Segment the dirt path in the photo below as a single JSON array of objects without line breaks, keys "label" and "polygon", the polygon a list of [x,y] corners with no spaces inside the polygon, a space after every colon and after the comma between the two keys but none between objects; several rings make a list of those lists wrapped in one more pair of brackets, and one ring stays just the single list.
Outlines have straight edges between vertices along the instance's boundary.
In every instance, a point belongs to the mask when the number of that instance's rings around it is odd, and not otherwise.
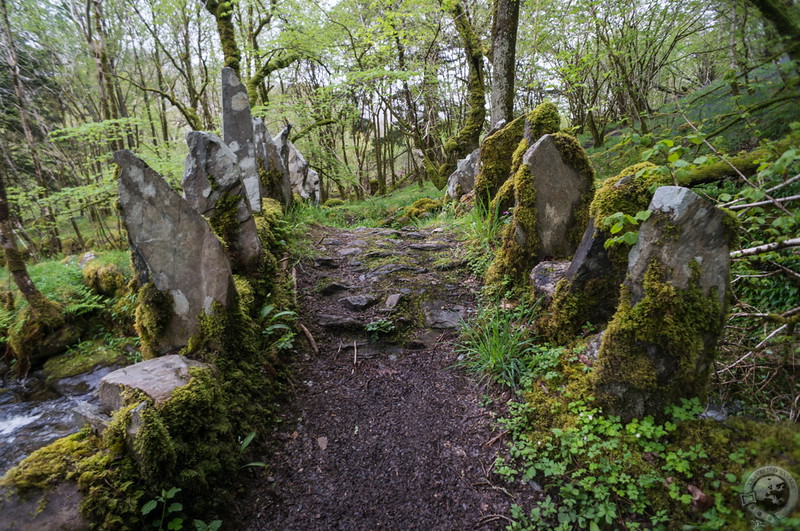
[{"label": "dirt path", "polygon": [[268,459],[271,467],[253,483],[238,508],[247,529],[364,529],[498,529],[507,523],[497,514],[508,514],[511,497],[492,485],[495,480],[489,471],[501,442],[497,441],[492,414],[479,406],[480,390],[461,370],[452,367],[458,356],[453,352],[457,320],[474,312],[476,284],[458,259],[455,239],[445,231],[369,229],[339,230],[321,227],[315,239],[320,255],[297,266],[300,318],[319,344],[319,354],[314,354],[300,335],[297,339],[301,352],[295,370],[297,381],[295,402],[285,409],[271,445],[276,449]]}]

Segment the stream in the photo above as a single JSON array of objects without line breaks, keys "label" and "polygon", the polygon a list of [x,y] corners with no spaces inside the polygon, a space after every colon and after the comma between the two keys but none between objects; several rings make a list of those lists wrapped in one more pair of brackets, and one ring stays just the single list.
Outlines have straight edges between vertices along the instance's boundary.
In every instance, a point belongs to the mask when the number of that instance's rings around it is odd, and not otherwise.
[{"label": "stream", "polygon": [[103,367],[91,372],[60,380],[50,389],[45,383],[43,374],[39,371],[22,380],[17,380],[10,374],[0,381],[0,476],[33,452],[57,439],[78,431],[85,422],[84,416],[74,410],[88,403],[94,405],[99,402],[96,392],[100,379],[106,374],[112,371],[116,367]]}]

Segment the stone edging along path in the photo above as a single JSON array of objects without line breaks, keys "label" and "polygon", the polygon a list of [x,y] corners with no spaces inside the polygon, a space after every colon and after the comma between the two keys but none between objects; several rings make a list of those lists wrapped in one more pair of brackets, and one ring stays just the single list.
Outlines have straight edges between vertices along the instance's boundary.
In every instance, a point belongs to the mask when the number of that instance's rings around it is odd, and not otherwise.
[{"label": "stone edging along path", "polygon": [[456,238],[442,229],[397,230],[365,228],[342,230],[324,227],[314,236],[319,255],[297,265],[300,321],[308,327],[318,346],[316,354],[300,334],[295,340],[300,352],[295,369],[297,383],[294,401],[283,409],[282,421],[267,442],[273,453],[265,458],[270,466],[246,487],[237,509],[247,529],[495,529],[505,527],[513,495],[496,485],[490,469],[502,444],[497,436],[494,414],[480,406],[481,390],[461,369],[454,367],[458,320],[474,313],[477,284],[457,257]]}]

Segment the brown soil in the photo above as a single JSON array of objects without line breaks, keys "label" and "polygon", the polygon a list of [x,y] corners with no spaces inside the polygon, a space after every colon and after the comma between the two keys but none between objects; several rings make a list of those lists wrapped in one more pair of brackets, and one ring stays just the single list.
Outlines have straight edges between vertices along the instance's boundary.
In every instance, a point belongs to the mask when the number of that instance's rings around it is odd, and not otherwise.
[{"label": "brown soil", "polygon": [[[456,312],[467,319],[474,310],[477,283],[458,262],[458,247],[453,236],[445,232],[370,229],[340,230],[321,227],[315,238],[319,255],[297,265],[300,321],[309,328],[320,349],[316,355],[300,334],[295,341],[300,351],[294,369],[296,384],[294,400],[284,408],[278,428],[270,438],[269,468],[256,470],[237,508],[246,529],[364,529],[500,529],[509,523],[505,516],[513,499],[490,472],[497,452],[503,445],[492,412],[479,405],[483,391],[458,367],[454,345],[458,333],[449,320]],[[373,306],[359,311],[346,307],[340,299],[363,294],[378,300]],[[388,334],[368,330],[379,319],[390,321],[396,330]],[[401,302],[391,311],[384,308],[387,295],[401,294]],[[337,287],[334,282],[350,288],[333,294]]]}]

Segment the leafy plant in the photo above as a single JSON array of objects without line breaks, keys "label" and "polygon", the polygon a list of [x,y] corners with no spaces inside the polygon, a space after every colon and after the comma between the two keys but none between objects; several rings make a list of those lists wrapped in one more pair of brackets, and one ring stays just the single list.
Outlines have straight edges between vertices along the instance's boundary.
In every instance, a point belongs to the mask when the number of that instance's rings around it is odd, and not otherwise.
[{"label": "leafy plant", "polygon": [[[169,503],[182,489],[174,487],[167,490],[162,488],[161,495],[145,503],[141,510],[141,514],[146,517],[160,505],[162,509],[160,517],[152,522],[152,527],[156,528],[160,531],[164,529],[175,530],[183,529],[183,518],[176,515],[183,510],[183,504],[176,502]],[[165,522],[165,519],[171,515],[174,516],[169,522]],[[163,526],[166,523],[166,528]]]},{"label": "leafy plant", "polygon": [[395,331],[395,325],[391,320],[383,319],[372,321],[366,325],[365,330],[371,333],[371,338],[373,341],[377,341],[381,335],[388,335]]},{"label": "leafy plant", "polygon": [[[252,431],[241,441],[240,447],[238,452],[239,458],[242,458],[246,450],[252,442],[256,436],[256,432]],[[266,468],[268,465],[264,462],[253,462],[245,464],[241,468],[250,467],[261,467]]]},{"label": "leafy plant", "polygon": [[462,323],[461,337],[455,349],[461,355],[459,364],[478,377],[482,381],[489,381],[504,387],[516,388],[525,375],[531,370],[532,360],[537,359],[536,353],[542,353],[536,349],[532,338],[528,337],[527,325],[531,322],[537,311],[537,303],[530,306],[521,305],[515,308],[506,308],[499,305],[484,309],[475,321]]},{"label": "leafy plant", "polygon": [[[632,246],[638,241],[638,230],[630,230],[637,228],[641,222],[648,220],[652,213],[650,210],[638,211],[634,216],[621,212],[617,212],[601,220],[601,225],[609,228],[610,234],[620,234],[606,240],[603,247],[608,248],[614,245],[622,243]],[[630,228],[626,232],[622,233],[626,228]]]},{"label": "leafy plant", "polygon": [[291,321],[295,320],[297,316],[296,312],[288,310],[280,311],[276,311],[275,305],[267,305],[263,307],[260,313],[261,321],[266,321],[262,332],[262,336],[271,339],[275,338],[275,346],[280,352],[292,349],[294,339],[296,332],[288,325],[282,321]]}]

